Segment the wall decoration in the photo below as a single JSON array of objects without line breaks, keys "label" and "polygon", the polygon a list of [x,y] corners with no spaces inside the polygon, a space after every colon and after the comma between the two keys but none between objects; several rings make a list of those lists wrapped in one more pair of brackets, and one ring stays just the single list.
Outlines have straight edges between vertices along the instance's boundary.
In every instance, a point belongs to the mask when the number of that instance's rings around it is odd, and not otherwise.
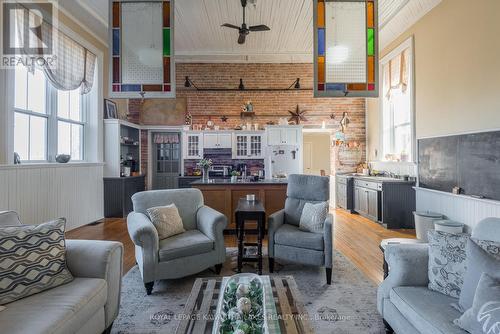
[{"label": "wall decoration", "polygon": [[378,97],[378,27],[377,10],[378,0],[314,0],[314,70],[314,97]]},{"label": "wall decoration", "polygon": [[343,114],[342,120],[341,118],[340,124],[342,131],[342,133],[345,133],[348,126],[350,122],[349,117],[348,119],[348,114],[349,113],[345,112]]},{"label": "wall decoration", "polygon": [[175,68],[173,58],[173,27],[174,13],[173,8],[174,0],[167,0],[163,1],[155,0],[148,1],[110,0],[110,28],[109,41],[112,46],[110,57],[110,96],[116,98],[130,98],[175,97]]},{"label": "wall decoration", "polygon": [[224,115],[220,118],[222,122],[226,123],[228,119],[228,117]]},{"label": "wall decoration", "polygon": [[295,111],[287,111],[289,112],[291,116],[288,120],[288,122],[292,122],[292,121],[297,125],[299,125],[301,121],[307,122],[307,117],[306,119],[305,115],[307,111],[300,110],[299,105],[297,105]]},{"label": "wall decoration", "polygon": [[118,115],[117,106],[115,102],[111,100],[107,99],[105,99],[105,118],[110,119],[114,119],[118,118]]},{"label": "wall decoration", "polygon": [[140,118],[140,124],[145,125],[155,125],[178,126],[185,125],[187,108],[187,102],[185,98],[178,98],[174,99],[146,99],[141,107]]}]

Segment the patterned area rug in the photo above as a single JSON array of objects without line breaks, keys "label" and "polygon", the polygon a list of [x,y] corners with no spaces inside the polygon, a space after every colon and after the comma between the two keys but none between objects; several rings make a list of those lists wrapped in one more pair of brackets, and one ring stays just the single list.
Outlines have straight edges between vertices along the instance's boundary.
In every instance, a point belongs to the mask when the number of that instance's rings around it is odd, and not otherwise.
[{"label": "patterned area rug", "polygon": [[[376,286],[370,281],[341,254],[336,252],[334,258],[334,262],[331,286],[326,285],[325,269],[281,262],[275,265],[276,271],[271,275],[293,275],[302,295],[304,305],[314,320],[312,323],[317,333],[354,334],[361,333],[366,334],[385,333],[382,321],[376,309]],[[123,277],[120,313],[114,323],[112,333],[174,333],[196,277],[212,277],[216,274],[211,270],[207,270],[197,275],[175,280],[164,280],[155,282],[152,295],[147,296],[140,275],[139,269],[136,265]],[[221,275],[229,276],[234,274],[237,252],[235,248],[227,248],[228,256]],[[264,274],[268,275],[267,258],[264,262]],[[251,265],[244,268],[244,271],[255,272]]]}]

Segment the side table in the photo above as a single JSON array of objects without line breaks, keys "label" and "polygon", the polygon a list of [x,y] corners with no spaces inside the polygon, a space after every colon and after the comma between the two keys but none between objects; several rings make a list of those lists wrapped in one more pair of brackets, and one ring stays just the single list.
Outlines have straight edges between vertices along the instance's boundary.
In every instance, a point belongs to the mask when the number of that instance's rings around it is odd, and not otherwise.
[{"label": "side table", "polygon": [[422,241],[418,239],[402,238],[391,238],[389,239],[383,239],[380,244],[379,248],[380,248],[384,257],[383,261],[383,265],[384,279],[388,276],[389,269],[388,264],[385,259],[385,250],[388,245],[395,244],[414,244],[423,243]]},{"label": "side table", "polygon": [[[265,208],[259,200],[249,201],[244,198],[241,198],[235,211],[236,230],[238,241],[238,262],[237,269],[238,273],[241,273],[243,262],[258,262],[258,274],[262,275],[262,243],[265,231]],[[258,228],[257,239],[257,243],[253,243],[245,242],[245,221],[250,221],[257,221]],[[250,255],[244,256],[244,250],[246,246],[257,246],[257,255]]]}]

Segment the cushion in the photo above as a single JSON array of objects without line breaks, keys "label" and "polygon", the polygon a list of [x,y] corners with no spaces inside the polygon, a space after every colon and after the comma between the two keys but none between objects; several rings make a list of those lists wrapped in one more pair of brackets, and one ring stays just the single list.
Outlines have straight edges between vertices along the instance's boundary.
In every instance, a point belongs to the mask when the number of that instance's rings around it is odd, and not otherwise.
[{"label": "cushion", "polygon": [[17,225],[21,225],[21,223],[18,214],[14,211],[0,211],[0,227],[4,226],[2,227]]},{"label": "cushion", "polygon": [[159,239],[163,239],[185,232],[180,215],[177,208],[174,203],[169,205],[159,207],[155,207],[147,209],[147,212],[153,224],[157,230]]},{"label": "cushion", "polygon": [[328,213],[328,202],[321,202],[316,204],[308,203],[305,204],[302,212],[299,224],[299,229],[303,231],[317,233],[323,233],[324,229],[324,223]]},{"label": "cushion", "polygon": [[500,259],[500,243],[495,241],[483,240],[478,239],[474,238],[471,238],[474,242],[484,250],[499,259]]},{"label": "cushion", "polygon": [[66,221],[63,218],[38,225],[23,225],[0,228],[0,305],[8,303],[72,281],[73,277],[67,268],[66,264],[64,230]]},{"label": "cushion", "polygon": [[455,320],[456,325],[471,333],[498,333],[500,329],[500,279],[496,279],[485,273],[483,273],[479,281],[473,300],[473,306],[464,313],[460,318]]},{"label": "cushion", "polygon": [[329,178],[325,177],[309,175],[303,175],[293,174],[288,176],[287,197],[285,204],[285,223],[299,226],[299,224],[303,208],[306,203],[318,203],[330,200],[329,199]]},{"label": "cushion", "polygon": [[472,307],[474,297],[478,283],[482,274],[487,273],[496,278],[500,278],[500,261],[477,245],[476,243],[471,240],[467,243],[467,270],[464,279],[463,289],[460,295],[459,304],[462,310],[467,310]]},{"label": "cushion", "polygon": [[465,249],[469,236],[466,234],[452,234],[436,231],[428,231],[429,253],[429,262],[428,269],[429,283],[428,288],[432,290],[437,291],[455,298],[459,298],[462,287],[465,273],[466,257]]},{"label": "cushion", "polygon": [[1,333],[73,333],[85,325],[87,321],[93,317],[100,309],[102,313],[107,299],[107,284],[104,279],[94,278],[86,278],[76,277],[72,282],[60,286],[10,303],[4,311],[0,312]]},{"label": "cushion", "polygon": [[288,224],[283,224],[275,233],[274,238],[274,242],[278,244],[301,248],[323,251],[324,249],[323,235],[318,233],[313,233],[301,231],[297,226],[292,225]]},{"label": "cushion", "polygon": [[453,322],[456,318],[460,316],[460,312],[449,305],[457,301],[455,298],[430,290],[425,287],[395,287],[390,292],[390,300],[404,317],[421,333],[432,333],[453,334],[457,333],[464,334],[465,332],[456,326]]},{"label": "cushion", "polygon": [[214,248],[214,242],[201,232],[197,230],[190,230],[190,231],[170,237],[159,242],[159,258],[160,262],[168,261],[174,259],[195,255],[212,251]]}]

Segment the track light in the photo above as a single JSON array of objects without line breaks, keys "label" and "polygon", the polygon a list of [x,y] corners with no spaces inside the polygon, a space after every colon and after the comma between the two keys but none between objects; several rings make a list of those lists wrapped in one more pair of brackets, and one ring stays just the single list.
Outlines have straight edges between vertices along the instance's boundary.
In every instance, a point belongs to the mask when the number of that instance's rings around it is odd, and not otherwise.
[{"label": "track light", "polygon": [[294,88],[296,89],[300,89],[301,88],[300,83],[300,78],[297,78],[295,84]]},{"label": "track light", "polygon": [[240,89],[238,90],[244,90],[245,88],[244,83],[243,85],[243,80],[244,79],[240,78],[240,83],[238,88]]},{"label": "track light", "polygon": [[187,76],[185,76],[185,80],[184,87],[188,88],[191,87],[191,83],[189,77]]}]

